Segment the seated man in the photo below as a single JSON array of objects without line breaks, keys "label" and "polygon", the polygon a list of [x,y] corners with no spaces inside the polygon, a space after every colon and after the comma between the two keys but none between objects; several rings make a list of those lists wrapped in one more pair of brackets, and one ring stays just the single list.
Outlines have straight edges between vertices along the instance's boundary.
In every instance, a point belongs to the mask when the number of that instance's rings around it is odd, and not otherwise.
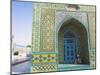
[{"label": "seated man", "polygon": [[78,53],[75,60],[75,64],[81,64],[82,62],[79,54]]}]

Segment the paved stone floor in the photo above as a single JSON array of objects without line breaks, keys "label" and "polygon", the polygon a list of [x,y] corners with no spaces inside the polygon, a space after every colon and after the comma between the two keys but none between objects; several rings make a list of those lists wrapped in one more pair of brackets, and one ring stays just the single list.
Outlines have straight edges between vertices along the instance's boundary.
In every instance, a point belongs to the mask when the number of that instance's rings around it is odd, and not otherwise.
[{"label": "paved stone floor", "polygon": [[[30,73],[30,63],[31,62],[28,61],[15,65],[12,66],[12,72],[13,74],[16,73],[14,74],[18,73],[16,74],[23,73]],[[82,70],[89,69],[89,65],[82,65],[68,64],[59,64],[58,67],[58,71],[62,71],[73,70]]]},{"label": "paved stone floor", "polygon": [[30,73],[30,61],[25,61],[27,62],[19,63],[21,64],[12,65],[12,74],[16,74],[17,72],[17,74],[22,73]]}]

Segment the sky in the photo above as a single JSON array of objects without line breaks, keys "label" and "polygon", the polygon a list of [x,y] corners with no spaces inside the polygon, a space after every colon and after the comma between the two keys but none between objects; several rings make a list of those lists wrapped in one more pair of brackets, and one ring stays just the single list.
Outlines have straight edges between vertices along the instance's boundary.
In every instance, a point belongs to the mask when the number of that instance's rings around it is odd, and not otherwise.
[{"label": "sky", "polygon": [[31,45],[32,33],[32,19],[33,7],[32,2],[24,2],[12,1],[12,31],[13,39],[13,43],[20,45],[27,46],[27,45]]}]

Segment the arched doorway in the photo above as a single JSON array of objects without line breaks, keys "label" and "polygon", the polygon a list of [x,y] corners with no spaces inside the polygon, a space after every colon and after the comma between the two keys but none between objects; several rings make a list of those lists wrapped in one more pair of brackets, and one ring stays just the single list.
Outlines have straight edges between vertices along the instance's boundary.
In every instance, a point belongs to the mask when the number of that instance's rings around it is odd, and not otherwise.
[{"label": "arched doorway", "polygon": [[60,64],[75,64],[76,60],[79,59],[80,59],[80,63],[77,64],[89,64],[89,58],[88,43],[88,38],[86,29],[82,23],[81,23],[77,20],[73,18],[63,23],[59,30],[58,35],[58,47],[59,61]]}]

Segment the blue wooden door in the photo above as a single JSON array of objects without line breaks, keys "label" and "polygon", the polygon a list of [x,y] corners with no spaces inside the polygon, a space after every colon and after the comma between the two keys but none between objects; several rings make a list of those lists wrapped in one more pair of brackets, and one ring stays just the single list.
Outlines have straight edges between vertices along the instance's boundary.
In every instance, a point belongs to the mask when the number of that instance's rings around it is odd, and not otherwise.
[{"label": "blue wooden door", "polygon": [[68,37],[63,37],[63,63],[69,64],[73,64],[75,62],[76,50],[76,41],[75,37],[72,37],[68,38],[70,37],[66,38]]}]

